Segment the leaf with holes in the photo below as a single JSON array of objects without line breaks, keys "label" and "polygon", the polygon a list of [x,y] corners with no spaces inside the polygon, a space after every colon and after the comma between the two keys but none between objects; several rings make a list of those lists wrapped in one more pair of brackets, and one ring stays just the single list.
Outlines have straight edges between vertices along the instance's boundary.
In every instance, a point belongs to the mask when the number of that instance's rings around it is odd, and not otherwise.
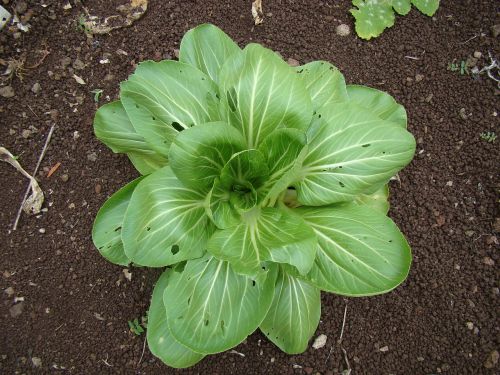
[{"label": "leaf with holes", "polygon": [[142,179],[141,177],[127,184],[111,196],[100,209],[94,222],[92,233],[92,239],[95,246],[104,258],[113,263],[120,265],[128,265],[131,261],[125,254],[121,238],[121,234],[125,213],[130,201],[133,192],[138,184]]},{"label": "leaf with holes", "polygon": [[153,149],[151,145],[146,142],[144,138],[137,133],[131,123],[120,101],[116,101],[111,103],[103,105],[96,113],[94,121],[94,131],[97,137],[111,149],[114,153],[126,153],[138,171],[143,175],[148,174],[168,164],[168,160]]},{"label": "leaf with holes", "polygon": [[322,123],[320,128],[316,130],[308,145],[308,153],[304,160],[300,179],[296,184],[298,195],[298,200],[301,204],[317,206],[339,202],[354,200],[358,194],[368,193],[372,187],[387,183],[391,177],[410,162],[414,154],[415,148],[415,141],[412,135],[399,125],[379,118],[372,112],[366,110],[352,103],[341,103],[324,107],[319,113]]},{"label": "leaf with holes", "polygon": [[298,354],[304,352],[307,348],[308,343],[315,331],[319,323],[321,309],[320,290],[306,281],[288,274],[288,273],[281,269],[278,275],[274,293],[273,301],[267,315],[259,327],[264,334],[283,351],[289,354]]},{"label": "leaf with holes", "polygon": [[246,139],[248,148],[255,148],[274,130],[280,127],[284,127],[305,130],[309,125],[312,115],[312,104],[305,85],[298,75],[294,73],[293,69],[275,53],[257,44],[248,44],[241,54],[236,54],[226,61],[219,74],[221,101],[225,120],[240,131]]},{"label": "leaf with holes", "polygon": [[202,192],[185,187],[175,176],[171,169],[167,166],[144,178],[136,188],[132,196],[123,221],[122,238],[126,255],[132,262],[143,266],[158,267],[175,264],[182,261],[202,256],[207,241],[214,228],[205,212],[204,203],[205,196]]},{"label": "leaf with holes", "polygon": [[151,352],[169,366],[176,368],[184,368],[192,366],[204,358],[204,355],[194,352],[178,342],[171,334],[167,322],[167,318],[166,309],[163,300],[164,292],[168,285],[169,274],[175,271],[167,270],[159,278],[154,288],[148,315],[147,340],[148,346]]},{"label": "leaf with holes", "polygon": [[404,281],[408,274],[411,261],[411,253],[408,243],[395,224],[383,214],[365,206],[352,205],[336,207],[305,207],[297,209],[307,224],[311,226],[317,236],[319,245],[315,263],[306,279],[322,290],[339,294],[353,296],[360,296],[380,294],[391,290]]},{"label": "leaf with holes", "polygon": [[316,110],[327,104],[341,102],[348,100],[345,81],[343,76],[337,68],[328,62],[322,61],[314,61],[295,68],[301,79],[303,80],[311,98],[313,109]]},{"label": "leaf with holes", "polygon": [[[320,290],[346,295],[361,296],[388,292],[405,279],[411,260],[409,245],[389,217],[389,180],[412,160],[416,142],[406,127],[406,110],[387,93],[359,85],[347,85],[341,72],[327,61],[314,61],[295,68],[290,66],[276,53],[258,44],[250,44],[241,50],[223,31],[206,23],[187,32],[181,43],[180,61],[143,62],[121,87],[120,100],[103,106],[96,113],[94,128],[96,135],[115,152],[125,153],[143,176],[127,185],[109,198],[97,215],[93,230],[93,241],[105,258],[120,265],[158,267],[168,266],[155,287],[151,304],[147,340],[152,353],[171,367],[182,368],[194,365],[206,355],[221,352],[237,345],[258,328],[284,352],[295,354],[305,351],[319,321],[321,308]],[[391,3],[400,12],[407,11],[407,2]],[[366,0],[374,8],[377,0]]]},{"label": "leaf with holes", "polygon": [[178,272],[174,269],[171,273],[164,294],[164,301],[167,312],[168,327],[177,341],[194,351],[205,354],[212,354],[227,350],[239,344],[258,327],[264,318],[272,301],[276,276],[276,268],[266,269],[266,274],[256,278],[240,275],[234,271],[229,263],[208,255],[201,258],[188,261],[183,269]]},{"label": "leaf with holes", "polygon": [[169,147],[176,135],[182,130],[211,121],[208,106],[211,97],[216,95],[217,87],[208,76],[194,67],[177,61],[165,61],[159,62],[147,61],[139,64],[134,74],[121,84],[120,93],[121,101],[136,132],[143,137],[161,155],[168,157]]},{"label": "leaf with holes", "polygon": [[267,207],[260,209],[255,209],[243,215],[240,225],[223,230],[216,231],[210,239],[207,246],[209,252],[221,259],[227,260],[233,265],[233,269],[237,272],[254,276],[258,275],[263,262],[268,261],[293,265],[303,275],[310,270],[314,261],[317,245],[316,237],[310,227],[306,225],[300,217],[289,212],[285,209]]}]

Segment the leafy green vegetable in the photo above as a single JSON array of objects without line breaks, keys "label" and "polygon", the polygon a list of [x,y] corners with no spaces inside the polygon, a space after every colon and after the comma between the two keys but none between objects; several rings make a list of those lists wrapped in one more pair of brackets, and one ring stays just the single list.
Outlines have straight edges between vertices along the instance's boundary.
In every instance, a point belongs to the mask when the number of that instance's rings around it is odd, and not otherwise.
[{"label": "leafy green vegetable", "polygon": [[397,287],[408,275],[412,253],[402,234],[387,215],[390,178],[411,162],[415,149],[414,137],[407,131],[407,111],[388,94],[368,87],[347,84],[339,70],[329,63],[318,60],[293,69],[274,52],[253,43],[241,49],[217,27],[206,24],[189,31],[181,42],[180,61],[143,62],[128,80],[121,85],[120,100],[103,106],[96,113],[94,127],[96,136],[115,152],[127,154],[142,176],[126,185],[110,197],[97,214],[92,235],[94,243],[104,258],[116,264],[167,267],[155,286],[149,312],[147,339],[151,352],[168,365],[177,368],[190,367],[208,355],[227,350],[237,345],[258,328],[281,349],[288,353],[302,353],[319,324],[321,290],[351,296],[364,296],[384,293]]},{"label": "leafy green vegetable", "polygon": [[428,16],[433,16],[438,9],[440,0],[352,0],[352,4],[356,7],[350,10],[355,19],[355,28],[358,36],[364,39],[368,39],[379,36],[385,29],[393,26],[395,19],[394,11],[401,15],[405,15],[410,12],[412,3],[420,12]]}]

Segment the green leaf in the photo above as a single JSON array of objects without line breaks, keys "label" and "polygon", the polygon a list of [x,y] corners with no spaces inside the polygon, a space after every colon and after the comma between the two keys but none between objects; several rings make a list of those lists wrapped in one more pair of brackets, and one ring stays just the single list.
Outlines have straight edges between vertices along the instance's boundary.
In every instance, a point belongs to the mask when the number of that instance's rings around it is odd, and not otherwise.
[{"label": "green leaf", "polygon": [[355,19],[355,27],[357,35],[362,38],[368,40],[381,34],[385,28],[394,26],[395,16],[392,8],[391,1],[385,0],[353,0],[352,4],[359,9],[354,8],[350,10]]},{"label": "green leaf", "polygon": [[322,109],[319,114],[323,122],[321,127],[316,128],[313,136],[308,146],[308,153],[303,163],[301,178],[295,185],[300,203],[314,206],[353,200],[357,195],[369,192],[374,187],[387,183],[389,179],[410,162],[414,154],[415,148],[415,141],[412,135],[399,125],[383,120],[374,117],[372,113],[352,103],[332,104]]},{"label": "green leaf", "polygon": [[392,6],[397,13],[401,15],[405,15],[409,13],[411,9],[411,0],[392,0]]},{"label": "green leaf", "polygon": [[325,105],[332,103],[344,102],[348,100],[345,81],[344,77],[336,67],[329,63],[324,61],[314,61],[295,68],[297,72],[305,84],[306,88],[309,91],[314,111]]},{"label": "green leaf", "polygon": [[412,3],[419,11],[428,16],[433,16],[439,7],[440,0],[411,0]]},{"label": "green leaf", "polygon": [[394,100],[395,99],[390,95],[382,91],[369,87],[357,85],[347,85],[347,92],[350,100],[362,107],[371,111],[379,117],[379,118],[393,122],[405,128],[407,127],[407,116],[405,108]]},{"label": "green leaf", "polygon": [[[214,181],[214,185],[207,198],[208,203],[207,213],[216,226],[221,229],[228,228],[237,225],[240,221],[240,214],[233,206],[230,201],[231,195],[231,191],[226,186],[221,183],[219,177]],[[250,191],[253,199],[254,191]]]},{"label": "green leaf", "polygon": [[269,173],[269,170],[262,154],[256,150],[246,150],[236,154],[226,163],[221,172],[220,179],[216,179],[208,199],[209,203],[208,214],[219,228],[226,228],[236,224],[240,214],[249,210],[257,204],[259,199],[257,189],[263,185]]},{"label": "green leaf", "polygon": [[386,215],[388,213],[390,206],[388,199],[389,197],[389,188],[387,184],[371,194],[361,194],[355,198],[355,199],[352,203],[360,205],[367,206],[373,209]]},{"label": "green leaf", "polygon": [[273,266],[262,278],[255,279],[235,273],[228,263],[207,255],[202,258],[187,261],[182,272],[171,272],[164,294],[164,301],[167,311],[168,326],[174,338],[182,344],[199,353],[210,354],[225,351],[239,344],[260,325],[266,314],[272,301],[276,276],[276,271]]},{"label": "green leaf", "polygon": [[169,156],[171,168],[184,185],[194,188],[211,188],[215,178],[219,176],[223,168],[233,155],[245,149],[245,140],[237,130],[228,124],[221,122],[215,122],[193,127],[182,132],[175,138],[171,146]]},{"label": "green leaf", "polygon": [[221,105],[227,122],[242,132],[247,142],[247,149],[257,148],[263,139],[278,127],[284,127],[305,130],[309,125],[312,114],[312,108],[310,98],[304,84],[300,78],[289,65],[273,52],[257,44],[248,44],[241,54],[236,54],[227,60],[222,69],[219,77],[220,83]]},{"label": "green leaf", "polygon": [[256,276],[261,269],[262,262],[269,261],[293,265],[302,274],[307,273],[313,265],[317,244],[317,240],[312,230],[304,222],[301,218],[282,208],[264,208],[260,210],[256,209],[243,216],[243,220],[238,226],[216,231],[210,239],[207,246],[208,251],[218,258],[229,261],[236,272]]},{"label": "green leaf", "polygon": [[166,158],[157,153],[149,154],[130,152],[127,155],[134,166],[142,175],[146,175],[151,173],[169,164]]},{"label": "green leaf", "polygon": [[171,367],[178,368],[186,368],[194,365],[204,358],[204,355],[194,352],[178,342],[172,336],[168,327],[167,320],[166,309],[163,300],[163,295],[168,283],[168,278],[170,273],[175,272],[167,269],[160,277],[155,286],[153,291],[151,303],[149,310],[148,317],[147,340],[149,348],[152,354],[159,358],[166,364]]},{"label": "green leaf", "polygon": [[241,51],[237,44],[219,28],[210,24],[202,24],[188,31],[182,39],[180,47],[179,57],[179,61],[189,64],[197,68],[209,76],[214,82],[218,83],[219,72],[224,62],[232,55]]},{"label": "green leaf", "polygon": [[131,123],[120,101],[116,101],[101,106],[97,111],[94,120],[94,130],[96,137],[108,146],[114,153],[127,153],[132,162],[138,171],[142,174],[148,174],[168,163],[167,159],[154,151],[150,144],[147,143],[144,138],[137,133]]},{"label": "green leaf", "polygon": [[125,253],[131,261],[141,266],[159,267],[174,264],[187,259],[191,259],[202,256],[205,249],[205,245],[214,228],[205,212],[204,203],[206,192],[201,192],[185,187],[175,176],[170,167],[165,167],[144,178],[140,183],[132,196],[123,224],[122,237]]},{"label": "green leaf", "polygon": [[308,280],[322,290],[348,296],[364,296],[385,293],[395,288],[407,277],[411,262],[411,251],[407,242],[395,224],[385,215],[365,206],[347,205],[346,206],[314,207],[301,207],[296,210],[312,228],[317,236],[319,246],[314,266],[307,276]]},{"label": "green leaf", "polygon": [[93,225],[92,234],[92,239],[95,246],[99,251],[102,256],[112,263],[120,265],[127,265],[131,262],[125,254],[121,237],[122,226],[126,210],[128,206],[133,192],[137,185],[142,180],[141,176],[126,185],[112,195],[104,204],[98,212]]},{"label": "green leaf", "polygon": [[171,143],[179,131],[197,125],[211,121],[208,104],[216,94],[217,88],[211,79],[199,70],[191,66],[180,62],[167,60],[160,62],[147,61],[140,64],[128,80],[121,84],[120,96],[123,105],[131,122],[137,133],[143,137],[160,154],[167,157]]},{"label": "green leaf", "polygon": [[264,320],[260,326],[260,330],[275,344],[282,350],[289,354],[298,354],[304,352],[307,348],[310,339],[316,330],[320,319],[321,307],[320,290],[303,280],[287,274],[283,269],[280,269],[277,280],[274,293],[274,298],[268,313]]},{"label": "green leaf", "polygon": [[301,166],[302,159],[306,155],[304,148],[307,142],[306,134],[296,129],[277,129],[269,135],[259,147],[259,150],[264,157],[269,167],[269,176],[263,185],[260,190],[266,194],[266,199],[262,202],[262,206],[271,205],[282,192],[287,189],[291,182],[297,178],[297,174]]}]

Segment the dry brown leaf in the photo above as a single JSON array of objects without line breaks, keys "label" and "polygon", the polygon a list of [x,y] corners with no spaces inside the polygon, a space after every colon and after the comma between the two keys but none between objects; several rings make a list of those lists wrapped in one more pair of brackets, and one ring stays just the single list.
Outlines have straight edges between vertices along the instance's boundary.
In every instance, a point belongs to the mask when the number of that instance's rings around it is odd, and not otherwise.
[{"label": "dry brown leaf", "polygon": [[52,174],[54,174],[60,166],[62,164],[59,162],[57,162],[49,171],[47,175],[47,178],[50,178]]},{"label": "dry brown leaf", "polygon": [[86,83],[82,78],[75,74],[73,74],[73,78],[74,78],[76,82],[82,85],[85,85]]},{"label": "dry brown leaf", "polygon": [[262,9],[262,0],[255,0],[252,4],[252,14],[254,21],[255,25],[258,25],[263,23],[263,17],[264,17]]},{"label": "dry brown leaf", "polygon": [[[107,34],[113,30],[130,26],[134,22],[143,16],[147,9],[148,5],[148,0],[131,0],[129,4],[121,5],[116,8],[121,14],[107,17],[102,21],[96,16],[88,14],[84,17],[83,24],[87,32],[91,34]],[[113,19],[113,23],[111,26],[108,22]]]},{"label": "dry brown leaf", "polygon": [[30,214],[36,214],[40,212],[44,199],[44,195],[35,178],[28,174],[19,163],[11,153],[4,147],[0,147],[0,159],[10,164],[26,177],[30,180],[30,185],[32,193],[26,200],[23,204],[23,209],[26,213]]}]

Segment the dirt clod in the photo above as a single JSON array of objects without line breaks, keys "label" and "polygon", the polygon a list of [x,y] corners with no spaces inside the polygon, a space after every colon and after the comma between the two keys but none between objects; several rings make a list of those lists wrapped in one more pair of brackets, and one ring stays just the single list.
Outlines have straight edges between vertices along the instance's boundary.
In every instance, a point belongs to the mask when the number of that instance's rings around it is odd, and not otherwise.
[{"label": "dirt clod", "polygon": [[493,350],[488,356],[483,366],[489,369],[496,367],[497,363],[498,365],[499,357],[499,353],[497,350]]},{"label": "dirt clod", "polygon": [[15,318],[22,314],[24,307],[24,302],[20,302],[10,307],[9,312],[11,317],[14,318]]}]

